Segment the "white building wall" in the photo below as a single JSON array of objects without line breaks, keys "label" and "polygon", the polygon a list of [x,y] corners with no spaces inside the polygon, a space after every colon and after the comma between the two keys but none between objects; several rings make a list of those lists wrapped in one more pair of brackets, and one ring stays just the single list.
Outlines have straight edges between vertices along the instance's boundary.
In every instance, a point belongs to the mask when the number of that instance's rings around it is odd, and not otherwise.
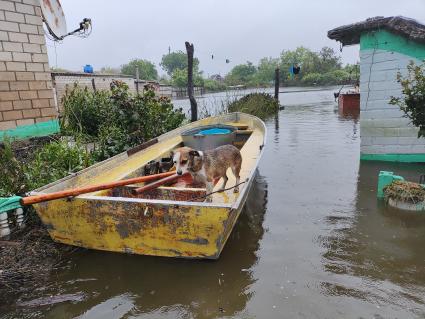
[{"label": "white building wall", "polygon": [[404,75],[407,74],[407,66],[411,60],[418,64],[422,62],[411,57],[395,52],[369,49],[360,51],[360,70],[361,116],[360,120],[361,130],[361,154],[425,154],[425,138],[417,139],[418,129],[409,123],[409,119],[405,118],[397,106],[390,105],[389,102],[392,96],[397,97],[402,97],[400,84],[396,81],[398,71]]}]

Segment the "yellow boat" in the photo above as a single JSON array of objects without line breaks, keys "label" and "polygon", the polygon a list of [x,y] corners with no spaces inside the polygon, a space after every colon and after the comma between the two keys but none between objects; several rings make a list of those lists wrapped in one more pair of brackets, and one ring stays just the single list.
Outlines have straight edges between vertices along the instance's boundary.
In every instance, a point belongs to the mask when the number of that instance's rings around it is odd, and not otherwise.
[{"label": "yellow boat", "polygon": [[[168,156],[173,149],[185,145],[187,132],[194,132],[198,128],[222,127],[231,128],[231,143],[240,148],[242,156],[241,183],[239,193],[228,190],[211,194],[211,201],[206,201],[204,196],[206,192],[205,186],[193,187],[183,185],[162,186],[154,190],[136,196],[132,195],[131,190],[144,184],[131,185],[78,196],[73,198],[55,200],[34,205],[36,211],[47,228],[52,239],[57,242],[91,249],[147,255],[173,257],[218,259],[243,207],[252,183],[265,144],[266,128],[261,120],[253,116],[241,113],[232,113],[214,117],[206,118],[178,128],[140,146],[111,158],[65,178],[34,191],[31,195],[46,194],[78,187],[115,181],[145,175],[147,165]],[[235,186],[235,180],[232,173],[228,172],[229,180],[226,187]],[[212,142],[225,143],[222,136],[217,136]],[[214,192],[220,188],[221,180],[215,185]],[[199,134],[194,134],[193,140],[199,141]]]}]

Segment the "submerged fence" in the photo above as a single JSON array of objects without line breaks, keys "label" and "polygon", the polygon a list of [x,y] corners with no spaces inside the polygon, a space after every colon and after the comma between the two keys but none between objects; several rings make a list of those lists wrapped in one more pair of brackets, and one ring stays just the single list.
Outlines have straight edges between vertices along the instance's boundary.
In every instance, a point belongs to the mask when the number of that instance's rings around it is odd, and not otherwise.
[{"label": "submerged fence", "polygon": [[112,81],[117,80],[121,81],[127,84],[131,92],[135,93],[143,91],[145,85],[149,84],[154,87],[156,93],[160,96],[172,96],[172,87],[162,85],[155,81],[138,80],[130,76],[115,74],[100,74],[78,73],[64,73],[52,72],[52,80],[59,109],[60,111],[62,108],[61,101],[66,92],[71,89],[75,85],[86,88],[89,90],[109,90]]},{"label": "submerged fence", "polygon": [[[172,98],[183,98],[187,97],[187,88],[178,88],[167,85],[163,85],[155,81],[139,80],[131,76],[116,74],[107,74],[64,72],[52,72],[52,80],[59,111],[62,109],[61,101],[67,90],[70,90],[75,85],[86,88],[90,90],[110,90],[110,84],[115,80],[119,80],[124,82],[128,85],[131,92],[135,93],[143,91],[145,85],[149,84],[154,87],[155,91],[158,96],[164,96]],[[206,92],[203,87],[194,87],[195,95],[202,95]]]}]

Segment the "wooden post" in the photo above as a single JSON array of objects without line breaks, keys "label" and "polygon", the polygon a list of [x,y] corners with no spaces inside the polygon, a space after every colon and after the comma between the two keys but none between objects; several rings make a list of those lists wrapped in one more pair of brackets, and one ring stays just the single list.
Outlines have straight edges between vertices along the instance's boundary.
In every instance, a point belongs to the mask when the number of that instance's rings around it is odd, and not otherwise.
[{"label": "wooden post", "polygon": [[95,78],[92,78],[92,82],[91,80],[92,84],[92,87],[94,92],[96,92]]},{"label": "wooden post", "polygon": [[198,116],[197,103],[194,96],[193,79],[193,64],[194,46],[188,42],[185,42],[188,60],[188,75],[187,90],[191,106],[191,120],[192,122],[197,121]]},{"label": "wooden post", "polygon": [[136,67],[136,90],[138,95],[139,93],[139,77],[140,79],[139,69],[140,68]]},{"label": "wooden post", "polygon": [[278,66],[275,70],[275,93],[274,97],[279,103],[279,97],[280,81],[280,70]]}]

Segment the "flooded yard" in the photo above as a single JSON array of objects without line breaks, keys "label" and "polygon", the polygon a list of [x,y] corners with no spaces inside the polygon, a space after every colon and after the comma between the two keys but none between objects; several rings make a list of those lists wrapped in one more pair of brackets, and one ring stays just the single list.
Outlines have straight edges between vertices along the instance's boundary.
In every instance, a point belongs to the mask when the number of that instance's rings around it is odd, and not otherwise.
[{"label": "flooded yard", "polygon": [[[281,104],[286,106],[278,115],[267,120],[268,138],[264,156],[261,162],[255,183],[243,212],[219,260],[215,261],[180,260],[79,250],[57,268],[43,288],[18,300],[0,300],[0,318],[249,318],[425,318],[425,215],[400,213],[387,208],[376,200],[377,177],[380,170],[389,170],[416,182],[425,171],[424,165],[404,165],[374,162],[359,162],[360,128],[357,116],[339,115],[333,97],[334,88],[307,92],[301,89],[285,89],[288,93],[281,94]],[[225,93],[217,93],[197,100],[207,108],[229,98]],[[175,103],[187,110],[189,104],[186,99]]]}]

